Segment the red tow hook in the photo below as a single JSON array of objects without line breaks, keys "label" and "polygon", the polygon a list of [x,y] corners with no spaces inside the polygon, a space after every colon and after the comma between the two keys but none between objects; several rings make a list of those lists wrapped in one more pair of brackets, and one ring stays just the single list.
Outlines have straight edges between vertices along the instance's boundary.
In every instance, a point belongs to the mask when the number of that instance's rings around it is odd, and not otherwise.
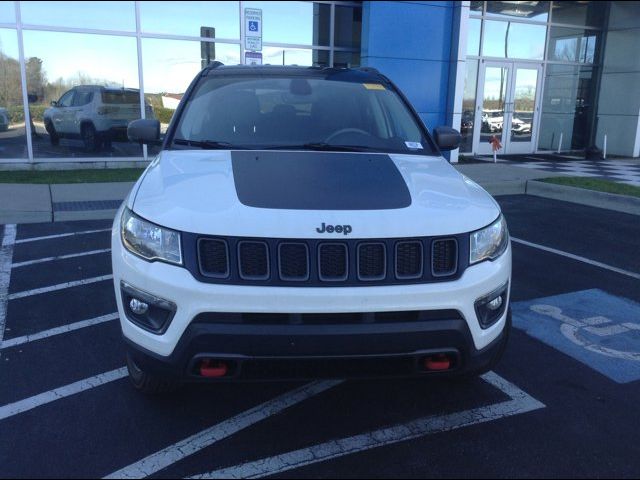
[{"label": "red tow hook", "polygon": [[203,359],[200,364],[200,375],[204,377],[211,378],[221,377],[225,376],[228,372],[228,366],[226,362],[213,360],[209,359]]},{"label": "red tow hook", "polygon": [[427,370],[434,371],[442,371],[447,370],[451,368],[451,360],[447,355],[443,354],[437,354],[427,357],[424,362],[424,365]]}]

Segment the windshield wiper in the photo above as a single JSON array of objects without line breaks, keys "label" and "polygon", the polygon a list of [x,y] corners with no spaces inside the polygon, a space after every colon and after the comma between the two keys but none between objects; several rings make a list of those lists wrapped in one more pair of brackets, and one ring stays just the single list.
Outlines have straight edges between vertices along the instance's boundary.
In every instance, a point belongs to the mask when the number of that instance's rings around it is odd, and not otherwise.
[{"label": "windshield wiper", "polygon": [[235,145],[228,142],[223,142],[207,140],[199,141],[180,139],[175,139],[173,142],[174,144],[191,146],[198,147],[204,149],[219,149],[228,150],[237,149],[246,149],[246,147]]},{"label": "windshield wiper", "polygon": [[265,147],[264,150],[303,150],[326,151],[344,151],[353,152],[374,151],[379,150],[373,147],[354,145],[348,145],[330,144],[322,142],[311,142],[311,143],[292,145],[282,145]]}]

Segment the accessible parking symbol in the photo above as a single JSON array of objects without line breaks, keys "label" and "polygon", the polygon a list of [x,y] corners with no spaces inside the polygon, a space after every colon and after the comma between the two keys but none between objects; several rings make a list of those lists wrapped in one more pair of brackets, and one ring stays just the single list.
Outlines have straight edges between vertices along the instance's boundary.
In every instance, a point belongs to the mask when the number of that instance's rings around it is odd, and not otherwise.
[{"label": "accessible parking symbol", "polygon": [[640,379],[640,304],[625,298],[613,296],[599,289],[593,289],[515,303],[512,305],[514,326],[524,331],[531,336],[574,358],[619,383],[626,383]]}]

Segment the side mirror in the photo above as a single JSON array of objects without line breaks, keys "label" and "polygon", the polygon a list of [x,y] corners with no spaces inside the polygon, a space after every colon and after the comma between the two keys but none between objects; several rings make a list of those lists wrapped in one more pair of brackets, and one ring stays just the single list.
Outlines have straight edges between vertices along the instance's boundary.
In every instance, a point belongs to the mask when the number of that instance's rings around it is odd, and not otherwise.
[{"label": "side mirror", "polygon": [[145,144],[158,144],[160,141],[160,121],[153,119],[138,119],[129,123],[127,129],[127,136],[130,141]]},{"label": "side mirror", "polygon": [[458,148],[461,142],[461,137],[460,133],[456,130],[452,128],[444,126],[434,128],[434,138],[438,146],[441,151],[449,151],[454,150]]},{"label": "side mirror", "polygon": [[50,103],[50,104],[52,107],[56,107],[58,106],[58,102],[54,100],[53,99]]}]

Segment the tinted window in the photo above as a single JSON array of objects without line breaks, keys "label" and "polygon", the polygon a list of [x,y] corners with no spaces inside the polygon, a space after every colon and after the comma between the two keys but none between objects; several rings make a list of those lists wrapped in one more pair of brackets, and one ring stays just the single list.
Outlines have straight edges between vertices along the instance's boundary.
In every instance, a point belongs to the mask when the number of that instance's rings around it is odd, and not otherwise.
[{"label": "tinted window", "polygon": [[139,103],[139,92],[135,91],[113,90],[106,90],[102,92],[102,99],[103,103],[114,104],[132,104]]},{"label": "tinted window", "polygon": [[373,81],[359,82],[330,80],[316,77],[282,77],[270,76],[265,78],[218,76],[203,80],[188,102],[180,120],[173,141],[180,140],[175,146],[191,141],[198,142],[224,142],[236,146],[274,148],[290,146],[298,147],[309,144],[328,144],[334,146],[348,146],[368,150],[409,153],[432,153],[429,140],[423,136],[423,131],[395,91],[389,86]]}]

